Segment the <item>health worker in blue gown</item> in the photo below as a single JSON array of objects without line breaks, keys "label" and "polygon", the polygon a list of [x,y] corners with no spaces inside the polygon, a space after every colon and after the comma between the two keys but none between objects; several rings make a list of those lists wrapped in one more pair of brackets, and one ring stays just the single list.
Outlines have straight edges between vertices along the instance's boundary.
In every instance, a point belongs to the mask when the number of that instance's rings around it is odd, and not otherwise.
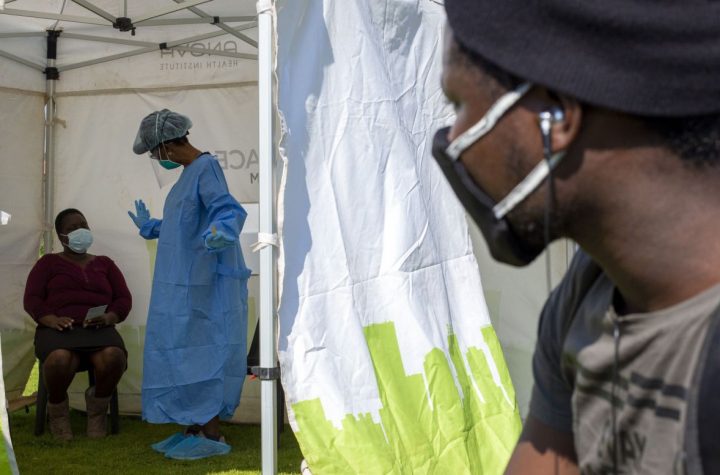
[{"label": "health worker in blue gown", "polygon": [[185,430],[153,445],[154,449],[171,458],[188,460],[227,453],[231,450],[220,433],[220,419],[230,419],[238,405],[246,373],[247,283],[250,271],[245,265],[238,239],[247,214],[229,192],[223,172],[214,156],[193,147],[188,140],[188,131],[192,125],[190,118],[165,109],[150,114],[141,121],[133,149],[136,154],[147,153],[165,169],[181,168],[179,177],[166,198],[162,219],[152,218],[142,199],[135,202],[135,213],[128,213],[144,239],[158,239],[157,251],[145,340],[142,392],[142,418],[152,423],[174,423],[186,426]]}]

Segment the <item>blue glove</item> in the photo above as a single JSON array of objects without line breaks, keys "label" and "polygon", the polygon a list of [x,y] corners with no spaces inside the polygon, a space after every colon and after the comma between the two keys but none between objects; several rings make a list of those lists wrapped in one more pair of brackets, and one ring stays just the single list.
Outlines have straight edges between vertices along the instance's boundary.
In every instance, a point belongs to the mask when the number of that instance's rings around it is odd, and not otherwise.
[{"label": "blue glove", "polygon": [[223,232],[218,230],[213,233],[210,233],[205,236],[205,245],[208,250],[219,250],[234,244],[237,239],[233,239]]},{"label": "blue glove", "polygon": [[144,202],[141,199],[134,202],[137,215],[133,214],[130,210],[128,214],[138,229],[141,229],[143,225],[147,223],[150,219],[150,213],[146,206]]}]

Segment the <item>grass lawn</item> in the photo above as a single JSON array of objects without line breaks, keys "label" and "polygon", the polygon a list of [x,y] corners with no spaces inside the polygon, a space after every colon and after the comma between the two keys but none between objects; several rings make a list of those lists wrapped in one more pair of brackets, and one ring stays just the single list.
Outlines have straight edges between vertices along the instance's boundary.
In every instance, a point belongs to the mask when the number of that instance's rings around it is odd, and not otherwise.
[{"label": "grass lawn", "polygon": [[[222,431],[232,448],[231,454],[197,461],[177,461],[169,459],[151,449],[150,445],[178,431],[179,426],[146,424],[136,417],[120,417],[120,433],[102,440],[90,440],[85,435],[85,413],[71,410],[72,426],[75,438],[71,443],[56,442],[48,432],[39,437],[33,435],[35,412],[34,405],[27,414],[23,409],[10,413],[11,436],[20,472],[24,475],[41,474],[101,474],[105,475],[118,474],[221,474],[226,475],[259,474],[261,465],[261,434],[259,425],[245,425],[223,424]],[[280,444],[278,452],[278,472],[284,474],[298,474],[302,456],[292,432],[287,425],[280,437]],[[25,394],[30,394],[36,389],[31,386],[37,382],[37,374],[32,374]]]}]

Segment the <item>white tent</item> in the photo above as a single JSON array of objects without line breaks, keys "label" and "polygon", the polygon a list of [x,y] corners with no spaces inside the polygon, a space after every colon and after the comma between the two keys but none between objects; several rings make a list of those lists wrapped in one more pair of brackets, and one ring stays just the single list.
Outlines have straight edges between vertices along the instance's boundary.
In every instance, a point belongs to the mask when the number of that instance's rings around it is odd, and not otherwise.
[{"label": "white tent", "polygon": [[[119,328],[131,354],[128,371],[120,384],[121,410],[138,413],[141,372],[141,356],[154,253],[153,244],[142,241],[126,215],[134,199],[143,198],[157,216],[175,175],[131,154],[131,146],[139,119],[151,111],[167,107],[189,115],[195,124],[191,131],[194,144],[217,155],[232,191],[251,213],[242,237],[246,257],[252,269],[250,319],[261,314],[261,368],[275,368],[275,248],[270,245],[253,254],[249,244],[256,242],[274,243],[276,182],[273,177],[276,134],[273,76],[275,70],[273,1],[243,0],[0,0],[0,190],[0,210],[11,214],[10,225],[0,226],[0,321],[6,389],[10,400],[21,392],[33,363],[32,335],[35,327],[21,307],[26,275],[36,259],[40,245],[52,250],[52,221],[57,212],[67,207],[80,208],[86,215],[96,237],[94,252],[111,256],[123,270],[134,297],[133,313]],[[531,382],[529,360],[534,341],[535,319],[546,294],[544,259],[519,274],[491,261],[480,238],[475,246],[490,314],[505,351],[522,413],[527,407]],[[258,403],[263,413],[263,470],[274,471],[274,383],[268,380],[246,384],[237,420],[256,420]],[[280,32],[280,43],[294,41],[292,34],[314,33],[307,17],[299,15],[283,22],[298,24],[297,31]],[[568,262],[564,243],[553,254],[553,283],[558,281]],[[285,49],[314,62],[318,51]],[[279,87],[291,89],[296,78],[281,75]],[[292,211],[292,198],[285,197],[285,212]],[[332,29],[324,35],[341,35],[347,32]]]},{"label": "white tent", "polygon": [[[138,413],[144,328],[155,250],[153,242],[143,242],[125,216],[134,199],[143,198],[158,216],[164,197],[177,176],[133,155],[130,147],[140,119],[149,112],[166,107],[189,115],[195,124],[191,131],[194,143],[218,156],[232,192],[250,213],[241,239],[248,264],[252,268],[249,339],[260,311],[273,312],[272,277],[259,292],[260,254],[269,277],[273,275],[273,247],[253,253],[249,245],[273,233],[272,141],[272,2],[225,0],[177,0],[133,1],[7,0],[0,3],[0,139],[3,158],[0,165],[0,207],[11,219],[0,231],[0,295],[3,311],[0,317],[7,395],[10,400],[21,393],[34,361],[32,339],[34,325],[22,309],[24,281],[41,248],[57,250],[59,244],[53,242],[53,218],[59,210],[73,206],[85,212],[96,237],[94,252],[112,257],[124,273],[134,298],[133,312],[119,328],[130,351],[129,367],[119,388],[121,411]],[[236,419],[257,421],[260,382],[247,383]],[[275,367],[272,334],[264,330],[263,366]],[[265,406],[266,416],[274,417],[274,403]],[[274,386],[270,380],[266,397],[274,398]],[[259,207],[261,195],[269,198],[264,210]],[[77,384],[76,399],[83,385]]]}]

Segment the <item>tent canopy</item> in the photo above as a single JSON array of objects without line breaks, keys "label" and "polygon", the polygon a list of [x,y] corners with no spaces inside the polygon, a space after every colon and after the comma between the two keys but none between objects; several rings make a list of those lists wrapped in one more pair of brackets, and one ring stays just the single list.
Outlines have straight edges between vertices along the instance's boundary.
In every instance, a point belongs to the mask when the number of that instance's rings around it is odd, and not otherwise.
[{"label": "tent canopy", "polygon": [[[59,48],[56,67],[60,73],[69,72],[58,85],[58,91],[116,88],[129,85],[133,87],[149,87],[178,82],[171,68],[147,71],[139,76],[142,64],[151,64],[153,56],[146,53],[162,51],[161,57],[167,60],[189,57],[207,59],[208,49],[213,51],[213,59],[252,60],[257,58],[255,3],[250,1],[214,0],[162,1],[72,0],[6,0],[4,9],[0,10],[0,55],[18,65],[0,75],[2,85],[22,84],[24,88],[45,91],[44,76],[32,72],[43,72],[46,67],[46,30],[59,31],[64,45]],[[107,63],[103,69],[105,80],[99,83],[82,81],[83,69],[101,63]],[[257,67],[245,65],[246,74],[232,74],[233,80],[255,80]],[[183,77],[186,85],[209,82],[205,76],[196,74]],[[140,63],[134,58],[132,68],[127,68],[128,62],[120,60],[146,55]]]}]

